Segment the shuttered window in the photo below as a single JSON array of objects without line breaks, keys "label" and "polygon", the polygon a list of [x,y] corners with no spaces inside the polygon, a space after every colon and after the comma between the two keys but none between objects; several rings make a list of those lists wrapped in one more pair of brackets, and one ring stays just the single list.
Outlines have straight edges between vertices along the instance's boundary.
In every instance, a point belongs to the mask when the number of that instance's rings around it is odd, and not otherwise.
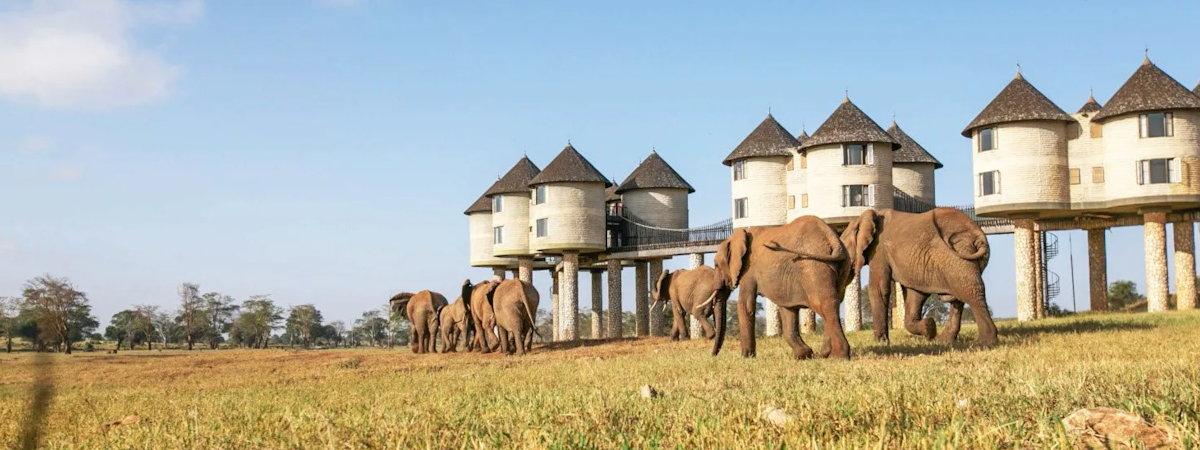
[{"label": "shuttered window", "polygon": [[996,132],[995,128],[982,128],[979,132],[979,151],[988,151],[996,149]]},{"label": "shuttered window", "polygon": [[547,236],[548,228],[548,218],[541,218],[536,220],[536,237],[543,237]]},{"label": "shuttered window", "polygon": [[991,171],[980,173],[978,177],[978,188],[979,196],[984,196],[998,194],[1000,191],[1000,175],[999,171]]},{"label": "shuttered window", "polygon": [[1098,123],[1090,123],[1090,138],[1098,138],[1103,137],[1103,129],[1102,124]]},{"label": "shuttered window", "polygon": [[874,164],[874,149],[873,144],[847,144],[843,145],[844,159],[844,165],[870,165]]},{"label": "shuttered window", "polygon": [[546,192],[547,190],[546,185],[537,185],[534,190],[534,204],[541,204],[545,203],[546,199]]},{"label": "shuttered window", "polygon": [[793,195],[789,195],[787,199],[787,206],[789,210],[791,209],[795,209],[796,207],[796,197]]},{"label": "shuttered window", "polygon": [[503,244],[503,226],[498,226],[493,228],[494,244]]},{"label": "shuttered window", "polygon": [[497,213],[502,212],[502,205],[503,207],[502,196],[497,195],[492,198],[492,212]]},{"label": "shuttered window", "polygon": [[1092,182],[1097,184],[1104,183],[1105,177],[1104,168],[1100,166],[1097,166],[1092,168]]},{"label": "shuttered window", "polygon": [[735,181],[745,179],[745,174],[744,161],[737,161],[733,163],[733,178]]},{"label": "shuttered window", "polygon": [[1081,174],[1080,169],[1076,168],[1069,168],[1069,184],[1074,185],[1080,184],[1081,180]]},{"label": "shuttered window", "polygon": [[1140,137],[1144,138],[1165,137],[1173,136],[1173,114],[1164,112],[1158,112],[1154,113],[1147,113],[1139,115],[1139,121]]},{"label": "shuttered window", "polygon": [[803,194],[801,194],[801,207],[804,208],[808,208],[809,206],[809,197],[807,193]]},{"label": "shuttered window", "polygon": [[1178,159],[1174,158],[1163,158],[1159,159],[1153,159],[1141,160],[1137,162],[1137,180],[1139,185],[1152,184],[1177,183],[1181,181],[1181,172]]},{"label": "shuttered window", "polygon": [[842,207],[857,207],[870,206],[874,205],[873,198],[874,189],[870,189],[872,185],[844,185],[843,190]]},{"label": "shuttered window", "polygon": [[748,202],[747,198],[739,198],[734,200],[734,219],[745,219],[748,215]]}]

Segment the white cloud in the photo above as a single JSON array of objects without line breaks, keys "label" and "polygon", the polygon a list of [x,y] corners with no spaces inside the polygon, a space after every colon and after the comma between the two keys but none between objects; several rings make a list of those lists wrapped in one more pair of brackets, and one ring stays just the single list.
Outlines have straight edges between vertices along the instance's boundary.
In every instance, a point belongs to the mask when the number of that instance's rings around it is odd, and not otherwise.
[{"label": "white cloud", "polygon": [[84,176],[84,171],[82,167],[71,165],[64,165],[52,168],[49,175],[49,179],[52,181],[61,182],[74,182],[82,180]]},{"label": "white cloud", "polygon": [[4,61],[4,69],[0,71],[0,96],[45,107],[98,109],[147,103],[165,97],[183,69],[168,62],[155,53],[139,46],[131,36],[136,28],[148,25],[175,25],[195,22],[204,13],[202,0],[135,2],[124,0],[35,0],[0,14],[0,61]]}]

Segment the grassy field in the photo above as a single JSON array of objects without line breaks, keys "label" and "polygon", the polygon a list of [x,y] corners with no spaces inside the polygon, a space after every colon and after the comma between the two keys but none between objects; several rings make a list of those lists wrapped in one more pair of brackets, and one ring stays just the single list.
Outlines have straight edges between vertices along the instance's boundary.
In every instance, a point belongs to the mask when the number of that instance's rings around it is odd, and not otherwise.
[{"label": "grassy field", "polygon": [[[55,390],[46,418],[43,445],[53,448],[270,448],[667,447],[710,448],[824,445],[828,447],[1066,447],[1071,444],[1058,421],[1079,407],[1107,406],[1128,410],[1175,429],[1186,447],[1200,446],[1200,313],[1089,315],[1030,323],[1000,322],[1001,346],[979,351],[964,345],[951,349],[901,335],[889,347],[871,343],[867,332],[852,334],[853,361],[793,361],[781,339],[761,339],[758,359],[740,359],[735,336],[719,358],[709,356],[705,342],[671,342],[661,338],[601,343],[571,348],[544,348],[524,358],[489,355],[414,355],[401,350],[122,352],[118,354],[53,355]],[[33,354],[0,355],[0,438],[0,443],[17,440],[32,394]],[[765,405],[783,409],[794,418],[782,428],[758,418]],[[648,383],[663,393],[656,399],[640,398],[638,389]],[[103,424],[131,415],[139,416],[139,423],[105,428]],[[974,340],[973,329],[966,328],[964,338]]]}]

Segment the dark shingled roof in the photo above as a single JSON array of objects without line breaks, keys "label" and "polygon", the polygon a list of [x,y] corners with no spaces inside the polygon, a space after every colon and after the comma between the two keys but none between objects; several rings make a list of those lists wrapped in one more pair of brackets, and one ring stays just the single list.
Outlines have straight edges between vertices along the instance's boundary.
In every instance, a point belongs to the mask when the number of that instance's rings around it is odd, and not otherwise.
[{"label": "dark shingled roof", "polygon": [[1194,89],[1193,88],[1193,93],[1199,96],[1200,96],[1200,82],[1198,82],[1198,83]]},{"label": "dark shingled roof", "polygon": [[654,151],[621,183],[615,192],[619,194],[630,190],[654,188],[670,188],[685,189],[690,193],[696,192],[694,188],[663,159]]},{"label": "dark shingled roof", "polygon": [[612,202],[621,201],[622,199],[621,195],[616,193],[618,187],[615,179],[611,179],[611,185],[605,190],[606,198],[606,203]]},{"label": "dark shingled roof", "polygon": [[1073,121],[1073,119],[1031,84],[1018,72],[1014,78],[964,129],[961,134],[965,137],[970,137],[973,129],[989,125],[1018,121],[1033,120]]},{"label": "dark shingled roof", "polygon": [[1102,108],[1101,106],[1094,97],[1090,95],[1089,98],[1085,104],[1081,106],[1077,113],[1091,114],[1101,110]]},{"label": "dark shingled roof", "polygon": [[605,177],[569,143],[548,165],[544,170],[527,183],[527,188],[542,184],[560,182],[596,182],[603,183],[606,188],[611,186],[611,182]]},{"label": "dark shingled roof", "polygon": [[899,127],[894,120],[887,131],[901,146],[893,155],[893,163],[931,163],[935,165],[935,169],[939,169],[944,166],[925,149],[910,136]]},{"label": "dark shingled roof", "polygon": [[525,156],[520,160],[502,177],[490,188],[483,194],[488,197],[500,194],[504,194],[528,192],[528,183],[542,171]]},{"label": "dark shingled roof", "polygon": [[812,135],[804,141],[800,148],[808,148],[816,146],[837,143],[868,142],[880,142],[891,143],[894,151],[901,145],[852,102],[847,97]]},{"label": "dark shingled roof", "polygon": [[1102,121],[1109,118],[1130,113],[1152,110],[1200,109],[1200,98],[1147,59],[1106,103],[1100,111],[1093,117],[1093,121]]},{"label": "dark shingled roof", "polygon": [[791,156],[791,150],[799,145],[795,138],[774,119],[772,115],[768,115],[723,161],[723,165],[731,165],[735,161],[752,157],[775,156]]},{"label": "dark shingled roof", "polygon": [[798,144],[803,145],[804,141],[805,141],[810,138],[810,136],[807,132],[806,130],[802,130],[801,134],[800,134],[796,136],[796,140]]},{"label": "dark shingled roof", "polygon": [[492,204],[490,198],[485,195],[481,195],[478,199],[465,210],[463,214],[469,215],[473,213],[479,213],[483,212],[490,213],[492,212]]}]

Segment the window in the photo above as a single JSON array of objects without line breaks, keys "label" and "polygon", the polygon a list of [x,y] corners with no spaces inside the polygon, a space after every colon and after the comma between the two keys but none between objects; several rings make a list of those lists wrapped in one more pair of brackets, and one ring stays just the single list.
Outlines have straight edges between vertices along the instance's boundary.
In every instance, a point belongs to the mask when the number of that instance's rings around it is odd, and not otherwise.
[{"label": "window", "polygon": [[744,161],[736,161],[733,165],[733,178],[735,181],[744,179],[745,177]]},{"label": "window", "polygon": [[800,159],[800,168],[802,169],[806,169],[807,167],[807,156],[806,151],[799,153]]},{"label": "window", "polygon": [[502,208],[503,204],[501,195],[497,195],[492,197],[492,212],[497,213],[502,212]]},{"label": "window", "polygon": [[546,185],[537,185],[534,190],[534,204],[541,204],[545,203],[546,199]]},{"label": "window", "polygon": [[739,198],[734,200],[734,219],[745,219],[748,215],[748,198]]},{"label": "window", "polygon": [[843,194],[842,207],[862,207],[874,205],[874,192],[873,185],[843,185]]},{"label": "window", "polygon": [[1080,169],[1076,168],[1069,168],[1069,184],[1074,185],[1080,184],[1080,180],[1081,176]]},{"label": "window", "polygon": [[844,165],[867,165],[874,164],[873,144],[846,144],[843,146],[844,156]]},{"label": "window", "polygon": [[543,237],[547,236],[548,222],[548,218],[541,218],[536,220],[536,237]]},{"label": "window", "polygon": [[979,130],[979,151],[988,151],[996,149],[996,135],[995,128],[984,128]]},{"label": "window", "polygon": [[503,244],[503,226],[498,226],[493,228],[494,240],[494,244]]},{"label": "window", "polygon": [[1172,113],[1152,113],[1140,114],[1139,119],[1140,137],[1146,138],[1163,137],[1173,136],[1173,126]]},{"label": "window", "polygon": [[999,171],[991,171],[989,172],[984,172],[979,174],[979,195],[984,196],[998,194],[1000,190],[1000,176]]},{"label": "window", "polygon": [[787,206],[789,210],[791,209],[795,209],[796,207],[796,199],[794,195],[789,195],[787,199]]},{"label": "window", "polygon": [[1092,182],[1097,184],[1104,183],[1105,175],[1104,168],[1100,166],[1097,166],[1092,168]]},{"label": "window", "polygon": [[1102,124],[1098,123],[1090,123],[1090,138],[1098,138],[1103,137],[1103,129]]},{"label": "window", "polygon": [[1173,158],[1165,159],[1151,159],[1138,161],[1138,176],[1137,180],[1139,185],[1150,184],[1175,183],[1180,182],[1180,170],[1177,159]]},{"label": "window", "polygon": [[809,197],[807,193],[803,194],[801,194],[801,207],[804,208],[808,208],[809,206]]}]

